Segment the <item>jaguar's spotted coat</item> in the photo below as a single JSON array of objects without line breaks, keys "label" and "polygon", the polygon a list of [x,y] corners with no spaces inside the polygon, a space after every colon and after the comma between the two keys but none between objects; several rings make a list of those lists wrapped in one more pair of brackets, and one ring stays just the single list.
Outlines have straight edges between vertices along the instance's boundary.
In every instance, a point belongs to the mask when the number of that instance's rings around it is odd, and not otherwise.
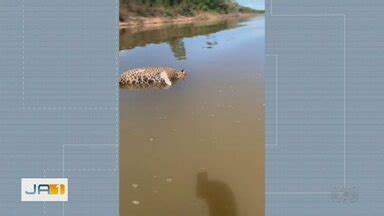
[{"label": "jaguar's spotted coat", "polygon": [[179,71],[172,68],[164,67],[149,67],[145,68],[138,68],[126,71],[121,75],[120,80],[120,86],[125,87],[138,87],[171,86],[174,81],[185,78],[186,74],[184,70]]}]

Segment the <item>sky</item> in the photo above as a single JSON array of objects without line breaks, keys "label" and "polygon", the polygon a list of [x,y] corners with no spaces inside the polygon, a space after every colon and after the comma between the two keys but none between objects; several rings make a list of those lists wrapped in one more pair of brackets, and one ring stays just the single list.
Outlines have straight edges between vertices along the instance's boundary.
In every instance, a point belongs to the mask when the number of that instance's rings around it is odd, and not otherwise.
[{"label": "sky", "polygon": [[264,10],[265,8],[265,1],[263,0],[238,0],[236,1],[242,5],[250,7],[257,9],[259,9]]}]

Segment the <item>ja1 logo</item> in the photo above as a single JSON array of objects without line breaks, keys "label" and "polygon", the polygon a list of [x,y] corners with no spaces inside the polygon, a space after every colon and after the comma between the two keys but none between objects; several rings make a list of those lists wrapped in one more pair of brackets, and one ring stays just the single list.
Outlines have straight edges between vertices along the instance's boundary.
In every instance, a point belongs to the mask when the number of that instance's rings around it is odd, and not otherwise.
[{"label": "ja1 logo", "polygon": [[68,178],[21,178],[21,201],[41,201],[64,202],[68,201]]}]

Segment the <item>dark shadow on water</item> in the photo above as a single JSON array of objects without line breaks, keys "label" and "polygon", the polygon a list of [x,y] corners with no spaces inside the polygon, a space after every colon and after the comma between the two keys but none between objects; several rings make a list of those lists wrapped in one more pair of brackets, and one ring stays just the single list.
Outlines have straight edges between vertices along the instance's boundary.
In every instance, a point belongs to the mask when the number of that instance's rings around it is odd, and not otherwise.
[{"label": "dark shadow on water", "polygon": [[236,201],[233,193],[230,187],[225,183],[220,181],[214,180],[209,180],[207,172],[199,172],[197,175],[197,196],[200,198],[205,200],[208,206],[209,210],[209,216],[237,216],[237,210]]}]

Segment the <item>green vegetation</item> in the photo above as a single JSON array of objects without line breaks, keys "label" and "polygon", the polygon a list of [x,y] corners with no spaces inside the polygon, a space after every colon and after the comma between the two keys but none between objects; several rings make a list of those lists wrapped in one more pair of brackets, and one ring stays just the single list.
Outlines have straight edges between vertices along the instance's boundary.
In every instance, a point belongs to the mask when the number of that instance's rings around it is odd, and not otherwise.
[{"label": "green vegetation", "polygon": [[131,14],[142,16],[164,16],[171,17],[180,15],[183,16],[193,16],[200,12],[210,12],[223,14],[236,13],[264,13],[264,11],[257,11],[257,10],[239,5],[235,0],[120,0],[123,9]]}]

